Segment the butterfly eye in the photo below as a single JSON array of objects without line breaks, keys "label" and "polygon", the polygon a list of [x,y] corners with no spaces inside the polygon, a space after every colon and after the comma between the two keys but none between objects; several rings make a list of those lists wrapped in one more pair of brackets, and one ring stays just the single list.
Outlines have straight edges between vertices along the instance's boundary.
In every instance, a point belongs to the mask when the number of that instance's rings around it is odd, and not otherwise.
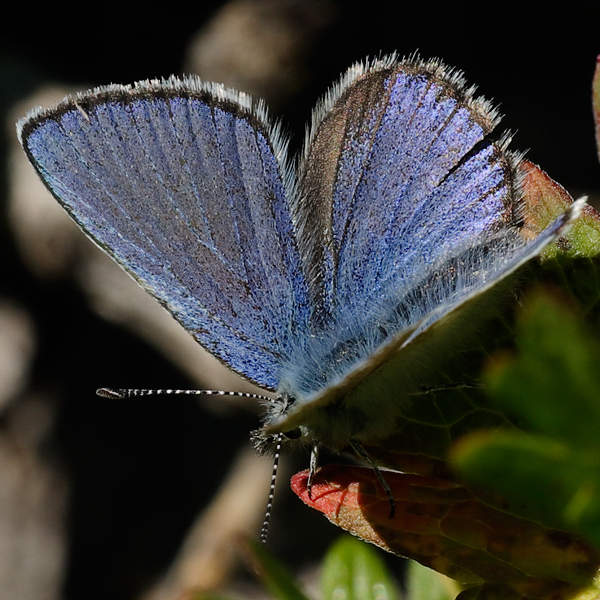
[{"label": "butterfly eye", "polygon": [[301,436],[301,432],[300,428],[296,428],[289,431],[283,433],[283,434],[286,438],[294,440],[295,439],[299,439]]}]

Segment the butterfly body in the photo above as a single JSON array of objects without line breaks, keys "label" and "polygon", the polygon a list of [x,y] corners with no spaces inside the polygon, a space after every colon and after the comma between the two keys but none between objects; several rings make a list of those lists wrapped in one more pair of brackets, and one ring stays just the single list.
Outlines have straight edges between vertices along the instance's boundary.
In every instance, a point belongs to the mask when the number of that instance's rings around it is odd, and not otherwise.
[{"label": "butterfly body", "polygon": [[492,135],[498,121],[496,112],[439,63],[390,58],[351,68],[317,108],[297,173],[286,159],[287,146],[278,129],[270,124],[263,107],[242,94],[192,78],[99,88],[65,101],[53,109],[35,111],[18,124],[21,145],[49,189],[89,237],[146,289],[209,351],[234,371],[279,397],[268,414],[262,436],[266,443],[275,434],[299,431],[304,440],[339,450],[351,440],[365,441],[387,435],[405,403],[430,374],[452,340],[466,336],[472,318],[469,311],[489,304],[497,285],[564,232],[581,208],[577,204],[532,241],[521,234],[523,204],[518,172],[519,157],[507,151],[507,138]]}]

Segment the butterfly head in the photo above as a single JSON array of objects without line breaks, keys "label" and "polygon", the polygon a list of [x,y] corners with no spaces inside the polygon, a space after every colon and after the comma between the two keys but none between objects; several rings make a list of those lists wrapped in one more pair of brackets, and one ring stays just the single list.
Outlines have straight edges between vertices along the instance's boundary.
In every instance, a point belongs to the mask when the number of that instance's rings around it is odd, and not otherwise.
[{"label": "butterfly head", "polygon": [[282,443],[286,445],[290,442],[295,442],[304,443],[312,441],[309,431],[306,427],[298,425],[291,426],[290,428],[282,427],[287,421],[286,417],[296,403],[296,399],[288,393],[281,393],[275,398],[269,400],[264,417],[264,426],[260,429],[253,431],[251,435],[255,447],[260,454],[273,454],[278,444]]}]

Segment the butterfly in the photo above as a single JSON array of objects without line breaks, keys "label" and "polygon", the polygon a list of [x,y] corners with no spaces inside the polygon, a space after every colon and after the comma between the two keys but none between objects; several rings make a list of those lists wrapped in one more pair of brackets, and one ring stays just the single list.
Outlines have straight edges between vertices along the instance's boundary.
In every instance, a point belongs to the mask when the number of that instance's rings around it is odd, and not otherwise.
[{"label": "butterfly", "polygon": [[52,194],[87,235],[166,308],[203,347],[236,373],[276,395],[257,437],[259,447],[294,438],[337,451],[389,435],[405,403],[419,400],[413,394],[449,351],[448,340],[462,336],[489,292],[566,231],[586,202],[580,199],[535,238],[524,234],[524,203],[519,174],[519,156],[507,149],[509,136],[494,133],[500,118],[492,106],[466,86],[462,76],[435,60],[389,57],[352,66],[317,105],[301,156],[294,162],[288,159],[286,138],[268,116],[266,107],[243,93],[191,77],[101,87],[69,97],[51,109],[35,109],[17,124],[19,138],[28,158]]}]

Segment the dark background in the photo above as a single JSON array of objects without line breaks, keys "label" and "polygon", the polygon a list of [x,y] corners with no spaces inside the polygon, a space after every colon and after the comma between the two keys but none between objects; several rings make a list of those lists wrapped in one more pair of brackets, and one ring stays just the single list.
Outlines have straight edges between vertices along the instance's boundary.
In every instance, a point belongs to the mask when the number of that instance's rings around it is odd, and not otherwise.
[{"label": "dark background", "polygon": [[[194,387],[183,374],[133,335],[106,322],[90,311],[84,295],[68,278],[40,279],[26,269],[17,251],[5,212],[0,216],[2,265],[0,296],[14,300],[29,313],[36,329],[36,352],[21,394],[49,394],[56,418],[38,450],[47,460],[56,462],[70,482],[67,524],[68,535],[63,598],[133,599],[167,567],[192,519],[217,486],[240,444],[246,443],[248,431],[258,425],[254,414],[238,411],[226,416],[205,413],[192,399],[155,399],[111,404],[94,396],[93,389],[102,385],[153,387]],[[528,150],[527,156],[574,194],[596,192],[599,172],[590,103],[591,81],[600,47],[600,4],[570,3],[554,10],[532,4],[406,3],[374,0],[359,3],[331,2],[271,2],[273,11],[286,9],[301,40],[292,71],[297,73],[296,85],[273,90],[274,112],[293,136],[292,148],[299,148],[312,107],[332,82],[355,61],[396,51],[403,56],[418,50],[422,57],[440,57],[449,65],[459,67],[484,96],[493,99],[505,116],[502,125],[516,133],[511,147]],[[15,6],[24,13],[19,20],[4,19],[0,41],[0,107],[4,120],[12,106],[43,83],[56,81],[82,88],[182,73],[189,40],[225,6],[226,2],[202,2],[189,9],[178,3],[106,6],[72,3]],[[296,566],[320,556],[326,543],[338,533],[289,494],[275,519],[274,549],[283,559]],[[0,420],[0,428],[6,427],[20,400],[17,395]],[[8,197],[8,167],[1,172],[1,199]],[[1,147],[4,157],[14,130],[8,123]],[[307,456],[300,456],[298,468],[307,467]],[[230,44],[235,45],[237,32],[232,30]]]}]

